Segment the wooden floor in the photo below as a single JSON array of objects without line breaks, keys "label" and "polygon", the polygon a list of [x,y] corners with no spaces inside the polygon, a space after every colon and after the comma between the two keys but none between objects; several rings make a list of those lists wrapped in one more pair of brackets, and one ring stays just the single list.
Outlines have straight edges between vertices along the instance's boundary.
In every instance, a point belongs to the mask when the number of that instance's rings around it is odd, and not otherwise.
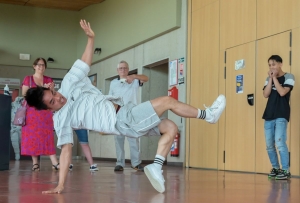
[{"label": "wooden floor", "polygon": [[31,161],[14,161],[10,162],[10,170],[6,171],[0,171],[0,203],[8,203],[92,203],[96,202],[113,203],[133,203],[137,202],[146,203],[161,203],[165,202],[176,203],[186,202],[191,203],[256,203],[300,203],[300,178],[292,178],[288,181],[282,181],[268,180],[267,176],[262,174],[255,174],[194,169],[189,169],[172,166],[163,166],[166,183],[166,189],[165,193],[161,194],[155,191],[146,177],[143,172],[137,172],[127,166],[123,172],[113,172],[115,162],[96,162],[100,170],[91,174],[87,162],[83,160],[73,160],[74,170],[68,174],[64,192],[62,194],[50,195],[43,195],[41,192],[55,187],[58,180],[58,172],[52,171],[50,160],[46,159],[41,159],[41,171],[37,172],[31,172]]}]

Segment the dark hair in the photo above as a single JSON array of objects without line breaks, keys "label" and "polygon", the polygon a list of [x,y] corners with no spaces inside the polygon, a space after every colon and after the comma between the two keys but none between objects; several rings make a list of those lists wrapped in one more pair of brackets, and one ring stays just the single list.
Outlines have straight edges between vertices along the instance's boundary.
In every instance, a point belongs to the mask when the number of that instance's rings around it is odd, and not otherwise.
[{"label": "dark hair", "polygon": [[43,60],[43,61],[45,65],[45,70],[47,67],[47,63],[45,59],[41,57],[40,57],[36,59],[35,60],[33,63],[34,67],[35,66],[37,65],[39,60]]},{"label": "dark hair", "polygon": [[28,105],[34,107],[38,110],[47,110],[48,108],[46,104],[45,104],[43,100],[44,92],[45,90],[49,90],[49,88],[42,87],[38,86],[38,87],[31,88],[26,92],[25,99],[26,100]]},{"label": "dark hair", "polygon": [[282,58],[278,55],[273,55],[268,59],[268,63],[270,60],[273,60],[277,62],[282,63]]}]

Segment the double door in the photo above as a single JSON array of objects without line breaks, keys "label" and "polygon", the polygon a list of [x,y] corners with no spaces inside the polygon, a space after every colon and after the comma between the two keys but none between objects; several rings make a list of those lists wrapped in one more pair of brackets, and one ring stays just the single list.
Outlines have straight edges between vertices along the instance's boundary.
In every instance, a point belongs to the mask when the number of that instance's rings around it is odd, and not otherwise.
[{"label": "double door", "polygon": [[[283,72],[290,72],[290,33],[289,31],[280,34],[231,48],[226,50],[226,89],[225,87],[227,102],[225,120],[224,152],[225,159],[224,170],[251,172],[261,172],[265,173],[269,171],[271,166],[267,155],[264,136],[264,121],[262,117],[266,105],[267,99],[263,97],[263,87],[269,70],[268,65],[268,58],[272,55],[280,55],[283,59]],[[290,134],[288,129],[288,144]]]}]

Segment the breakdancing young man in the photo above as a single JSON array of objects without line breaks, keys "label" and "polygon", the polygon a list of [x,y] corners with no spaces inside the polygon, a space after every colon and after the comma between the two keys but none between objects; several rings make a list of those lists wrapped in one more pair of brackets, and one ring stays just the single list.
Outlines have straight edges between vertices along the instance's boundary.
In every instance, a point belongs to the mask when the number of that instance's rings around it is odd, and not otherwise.
[{"label": "breakdancing young man", "polygon": [[161,169],[166,157],[170,150],[173,141],[178,129],[173,121],[166,119],[161,120],[159,117],[167,110],[170,110],[181,117],[205,119],[208,123],[214,123],[218,120],[226,105],[226,100],[224,96],[220,95],[211,106],[205,110],[201,110],[180,102],[168,96],[158,98],[136,105],[129,103],[123,106],[122,98],[108,95],[103,95],[97,88],[93,86],[88,78],[88,75],[92,61],[94,41],[94,33],[89,24],[85,20],[81,20],[80,25],[85,32],[88,38],[86,47],[81,59],[76,61],[71,69],[65,76],[58,92],[43,87],[31,88],[27,91],[25,98],[30,106],[34,106],[37,109],[48,109],[55,112],[53,119],[56,133],[58,137],[57,146],[61,149],[59,179],[58,186],[54,189],[42,193],[61,193],[64,188],[64,183],[67,175],[71,157],[73,141],[73,134],[72,129],[85,129],[92,130],[109,134],[131,136],[136,138],[147,134],[152,135],[161,135],[158,145],[157,153],[153,164],[147,165],[144,169],[146,174],[152,185],[157,191],[161,193],[165,191],[164,180]]}]

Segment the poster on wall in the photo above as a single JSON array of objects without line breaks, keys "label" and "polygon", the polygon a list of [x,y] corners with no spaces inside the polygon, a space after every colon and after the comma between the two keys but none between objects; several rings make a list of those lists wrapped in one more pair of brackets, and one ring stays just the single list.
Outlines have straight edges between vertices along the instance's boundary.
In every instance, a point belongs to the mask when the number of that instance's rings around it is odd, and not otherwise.
[{"label": "poster on wall", "polygon": [[173,86],[178,84],[178,74],[177,76],[178,63],[177,58],[176,60],[170,61],[169,64],[169,86]]},{"label": "poster on wall", "polygon": [[12,78],[0,78],[0,85],[5,85],[7,84],[9,86],[18,86],[19,88],[20,84],[20,79]]},{"label": "poster on wall", "polygon": [[243,59],[235,61],[235,70],[239,70],[245,68],[245,59]]},{"label": "poster on wall", "polygon": [[243,79],[243,75],[237,75],[236,78],[236,93],[239,94],[243,93],[244,86],[243,82],[244,84]]},{"label": "poster on wall", "polygon": [[180,58],[178,60],[178,84],[181,85],[179,84],[184,84],[184,73],[185,61],[184,57]]},{"label": "poster on wall", "polygon": [[63,79],[55,78],[53,78],[54,86],[54,90],[57,91],[60,89],[61,85]]},{"label": "poster on wall", "polygon": [[97,87],[97,74],[92,74],[94,75],[89,76],[89,78],[94,86]]}]

